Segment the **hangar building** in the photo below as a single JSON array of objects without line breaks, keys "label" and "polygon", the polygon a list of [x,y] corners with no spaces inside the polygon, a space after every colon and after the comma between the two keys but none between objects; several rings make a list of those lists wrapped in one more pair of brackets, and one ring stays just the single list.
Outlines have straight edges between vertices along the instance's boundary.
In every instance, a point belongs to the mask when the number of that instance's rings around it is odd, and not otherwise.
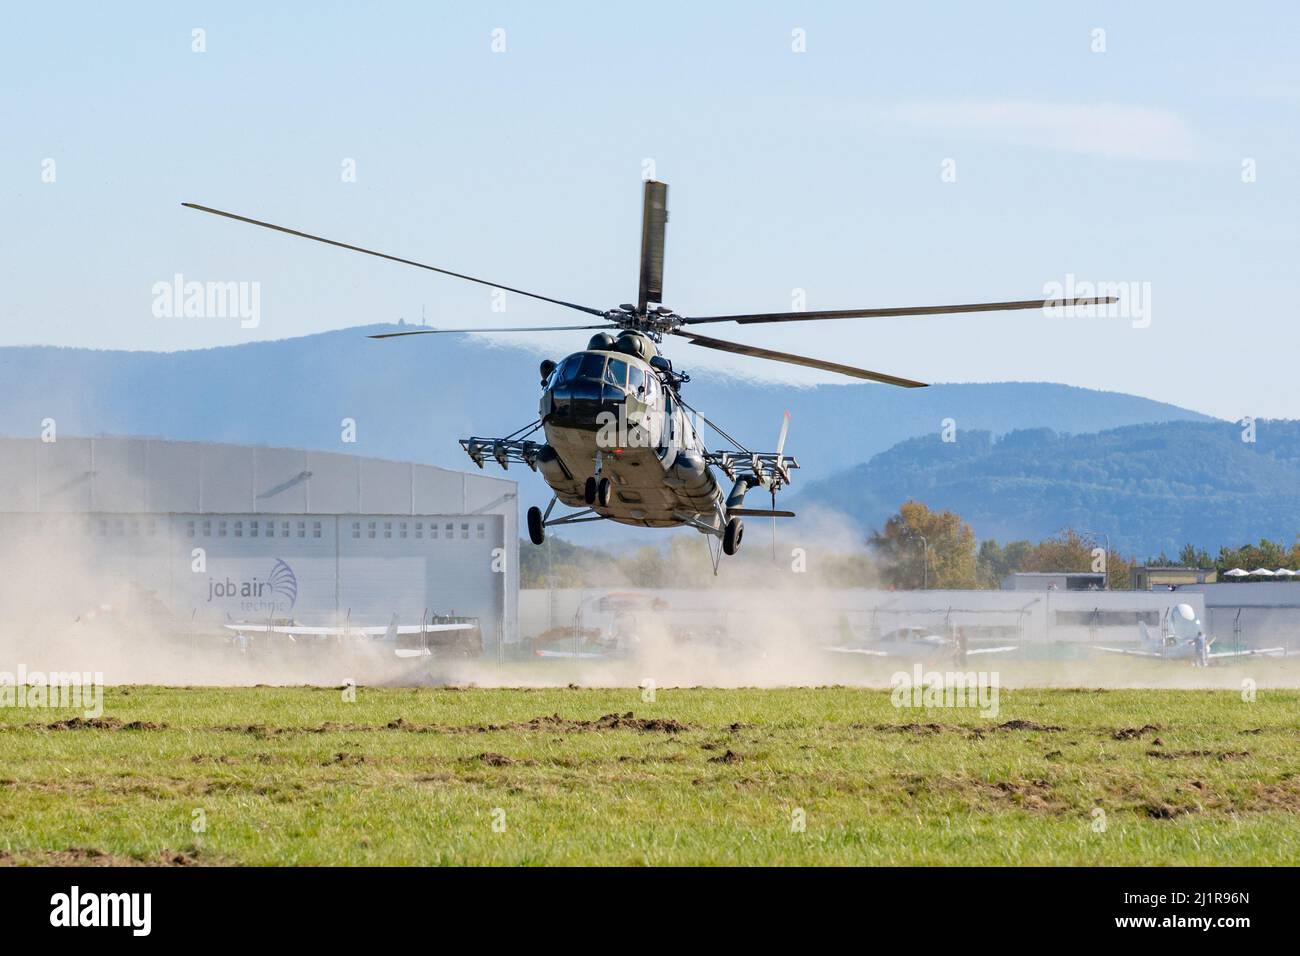
[{"label": "hangar building", "polygon": [[387,624],[395,613],[401,623],[418,624],[426,612],[480,617],[485,648],[517,640],[518,541],[515,481],[430,466],[327,452],[134,438],[60,438],[56,441],[0,437],[0,581],[22,577],[5,572],[41,561],[52,561],[53,573],[76,579],[128,585],[132,594],[179,620],[209,623],[290,619],[302,624]]}]

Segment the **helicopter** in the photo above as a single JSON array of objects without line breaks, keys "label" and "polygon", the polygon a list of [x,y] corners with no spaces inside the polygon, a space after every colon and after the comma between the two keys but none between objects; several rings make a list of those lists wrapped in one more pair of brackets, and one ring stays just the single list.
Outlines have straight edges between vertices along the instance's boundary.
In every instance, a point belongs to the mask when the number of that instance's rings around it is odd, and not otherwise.
[{"label": "helicopter", "polygon": [[[637,301],[602,310],[198,204],[181,203],[188,208],[513,293],[592,316],[599,324],[561,326],[465,329],[422,328],[370,335],[375,340],[427,334],[556,331],[595,331],[585,347],[558,362],[548,359],[540,364],[541,395],[537,420],[502,438],[468,437],[459,443],[479,469],[490,459],[504,469],[517,462],[542,475],[554,494],[546,508],[530,507],[525,518],[531,542],[542,545],[548,527],[603,520],[647,528],[690,527],[708,536],[716,573],[719,557],[713,550],[716,539],[723,554],[736,555],[744,536],[744,517],[794,518],[794,512],[776,508],[777,491],[788,485],[799,461],[784,452],[790,415],[782,420],[775,452],[755,452],[738,442],[681,398],[690,374],[677,370],[659,346],[671,335],[701,347],[806,367],[904,388],[923,388],[927,383],[824,360],[719,339],[697,332],[697,326],[721,323],[751,324],[1073,307],[1112,303],[1115,297],[1041,299],[936,306],[685,316],[662,305],[668,185],[650,178],[643,185],[639,289]],[[745,507],[746,494],[759,487],[770,495],[770,508]],[[700,432],[700,420],[716,432],[726,447],[711,451]],[[557,503],[578,510],[553,516]],[[724,492],[720,474],[731,484]]]}]

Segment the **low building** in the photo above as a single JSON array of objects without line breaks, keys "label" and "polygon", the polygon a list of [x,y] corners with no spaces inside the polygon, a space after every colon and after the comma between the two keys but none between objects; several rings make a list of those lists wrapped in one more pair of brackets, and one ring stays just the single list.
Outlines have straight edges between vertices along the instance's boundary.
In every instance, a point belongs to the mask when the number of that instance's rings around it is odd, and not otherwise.
[{"label": "low building", "polygon": [[1215,583],[1217,579],[1217,570],[1169,566],[1136,566],[1131,571],[1131,586],[1133,590],[1145,591],[1160,588],[1166,589],[1185,585]]},{"label": "low building", "polygon": [[1078,591],[1105,590],[1107,576],[1101,572],[1013,572],[1004,579],[1001,585],[1002,590],[1023,591]]},{"label": "low building", "polygon": [[907,627],[921,627],[944,635],[960,627],[971,641],[1015,642],[1050,655],[1051,645],[1137,642],[1141,623],[1158,630],[1164,614],[1177,603],[1188,603],[1199,616],[1205,612],[1202,596],[1180,592],[1086,591],[939,590],[885,591],[858,589],[775,588],[761,591],[703,588],[650,590],[532,589],[520,592],[520,627],[522,639],[529,640],[557,629],[602,628],[611,622],[599,609],[606,594],[640,595],[653,601],[655,621],[674,633],[720,631],[739,639],[838,642],[851,636],[868,637]]}]

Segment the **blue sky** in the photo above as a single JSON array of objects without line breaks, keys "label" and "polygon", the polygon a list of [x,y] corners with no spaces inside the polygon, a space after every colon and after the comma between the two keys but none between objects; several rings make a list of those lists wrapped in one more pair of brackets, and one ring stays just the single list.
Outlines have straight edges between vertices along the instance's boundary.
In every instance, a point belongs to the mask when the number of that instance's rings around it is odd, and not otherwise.
[{"label": "blue sky", "polygon": [[[116,8],[85,3],[53,10],[29,4],[11,10],[0,43],[0,343],[173,350],[290,336],[401,317],[447,326],[566,324],[578,314],[512,296],[498,314],[486,289],[182,210],[180,201],[200,202],[602,308],[635,298],[642,164],[671,184],[665,301],[682,314],[787,310],[798,288],[810,309],[1033,298],[1052,280],[1131,282],[1150,289],[1150,326],[1124,318],[1051,318],[1035,312],[735,328],[714,334],[934,381],[1045,380],[1142,394],[1226,417],[1300,417],[1300,389],[1294,385],[1296,224],[1300,219],[1300,18],[1294,5],[1103,4],[473,4],[137,4]],[[179,272],[188,280],[259,282],[261,320],[156,318],[152,287]],[[680,366],[812,382],[818,375],[674,344],[669,353]],[[582,345],[576,333],[521,337],[559,354]],[[434,337],[356,346],[438,350]],[[206,52],[192,51],[194,29],[205,30]],[[793,30],[804,30],[807,52],[793,52]],[[1242,182],[1242,161],[1253,160],[1257,181]],[[356,182],[342,179],[344,161],[355,160]],[[496,29],[504,30],[505,52],[492,52]]]}]

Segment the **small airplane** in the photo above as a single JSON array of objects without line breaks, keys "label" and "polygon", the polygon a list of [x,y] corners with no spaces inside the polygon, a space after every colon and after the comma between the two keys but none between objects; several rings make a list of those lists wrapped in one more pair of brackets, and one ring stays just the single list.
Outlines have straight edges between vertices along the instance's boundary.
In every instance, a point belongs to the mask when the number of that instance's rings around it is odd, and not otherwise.
[{"label": "small airplane", "polygon": [[[638,648],[648,615],[653,616],[668,609],[667,601],[639,592],[611,592],[586,599],[577,608],[572,626],[551,628],[534,639],[534,655],[543,658],[556,658],[606,660],[631,656]],[[589,614],[597,619],[594,625],[583,626]]]},{"label": "small airplane", "polygon": [[879,638],[839,645],[825,646],[824,650],[835,653],[894,659],[933,661],[947,658],[962,662],[968,656],[1011,653],[1020,650],[1018,645],[969,648],[963,631],[958,627],[955,638],[937,634],[924,627],[906,626],[885,632]]},{"label": "small airplane", "polygon": [[[187,208],[464,280],[580,312],[600,321],[594,325],[461,329],[423,328],[371,335],[377,340],[424,334],[595,330],[586,347],[557,362],[547,359],[539,366],[542,392],[537,420],[501,438],[469,437],[459,442],[480,469],[489,458],[505,469],[514,461],[540,473],[554,494],[545,510],[532,506],[526,514],[530,541],[541,546],[547,527],[602,520],[649,528],[691,527],[708,536],[715,573],[720,556],[712,553],[715,537],[726,555],[736,554],[744,534],[743,516],[794,517],[794,512],[776,509],[776,495],[800,465],[783,451],[790,418],[784,417],[775,452],[755,452],[731,437],[684,401],[680,392],[691,376],[676,369],[659,347],[665,336],[677,336],[697,346],[908,388],[925,387],[923,382],[824,360],[719,339],[696,332],[699,325],[717,323],[756,324],[1091,306],[1116,302],[1116,297],[1045,299],[933,306],[714,315],[695,317],[682,316],[662,305],[668,185],[649,179],[643,189],[639,292],[636,302],[603,309],[571,302],[202,205],[182,203]],[[696,426],[694,415],[717,433],[727,448],[710,451]],[[757,487],[771,494],[771,508],[746,508],[745,495]],[[557,502],[579,510],[552,518]],[[715,470],[731,481],[730,492],[723,492]],[[541,429],[544,442],[530,437]]]},{"label": "small airplane", "polygon": [[[235,632],[236,640],[241,648],[246,648],[251,634],[277,634],[287,636],[289,643],[298,643],[298,638],[315,638],[356,639],[363,638],[382,639],[393,646],[395,657],[402,659],[434,656],[428,640],[429,635],[460,631],[458,638],[470,638],[469,632],[479,631],[479,624],[473,619],[442,618],[436,617],[419,625],[398,625],[398,617],[395,613],[388,625],[358,626],[351,625],[350,621],[342,626],[311,626],[270,621],[263,624],[243,622],[222,624],[224,628]],[[420,635],[422,640],[414,642],[402,640],[404,637]],[[460,643],[453,638],[452,644]]]},{"label": "small airplane", "polygon": [[1286,654],[1286,647],[1257,648],[1228,651],[1213,651],[1214,637],[1208,636],[1194,609],[1188,604],[1180,603],[1164,612],[1161,633],[1154,635],[1144,622],[1139,622],[1140,648],[1094,647],[1097,651],[1111,654],[1179,661],[1189,661],[1195,666],[1204,667],[1213,662],[1221,662],[1256,656],[1274,656]]}]

